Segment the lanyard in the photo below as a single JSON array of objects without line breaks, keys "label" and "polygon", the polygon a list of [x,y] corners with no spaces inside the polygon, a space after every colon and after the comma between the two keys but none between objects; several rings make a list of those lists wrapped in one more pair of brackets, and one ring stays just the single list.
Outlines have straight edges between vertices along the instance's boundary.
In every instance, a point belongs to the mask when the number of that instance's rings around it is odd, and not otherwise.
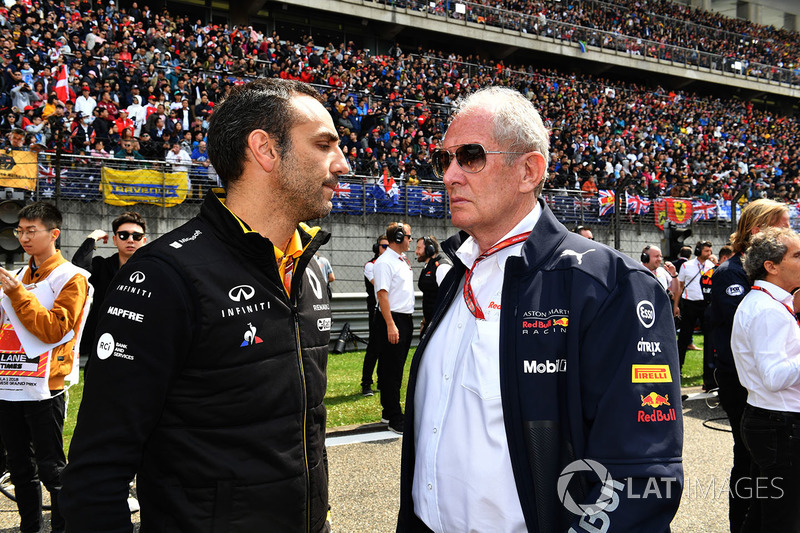
[{"label": "lanyard", "polygon": [[757,290],[763,292],[769,296],[774,300],[782,305],[792,316],[800,327],[800,320],[792,309],[788,305],[783,302],[778,300],[768,291],[764,288],[759,286],[754,285],[750,287],[753,290]]},{"label": "lanyard", "polygon": [[508,247],[523,241],[532,233],[530,231],[510,237],[494,245],[479,256],[474,262],[471,269],[467,271],[465,279],[464,294],[464,299],[467,307],[474,316],[479,319],[485,319],[483,312],[478,304],[471,287],[471,277],[478,263],[490,256]]}]

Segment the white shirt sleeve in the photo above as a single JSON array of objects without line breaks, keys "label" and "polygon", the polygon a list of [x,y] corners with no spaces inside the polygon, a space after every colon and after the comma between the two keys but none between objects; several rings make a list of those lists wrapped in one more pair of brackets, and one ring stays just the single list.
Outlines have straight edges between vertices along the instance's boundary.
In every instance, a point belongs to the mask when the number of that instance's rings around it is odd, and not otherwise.
[{"label": "white shirt sleeve", "polygon": [[436,279],[437,285],[441,285],[443,280],[452,267],[453,266],[447,263],[442,263],[437,267],[436,274]]},{"label": "white shirt sleeve", "polygon": [[756,369],[763,384],[770,391],[775,392],[783,390],[800,381],[800,353],[787,353],[786,349],[790,344],[792,329],[798,327],[793,321],[789,321],[778,313],[789,314],[785,310],[773,308],[766,308],[754,316],[750,325],[751,331],[760,333],[751,336],[753,352],[755,356]]},{"label": "white shirt sleeve", "polygon": [[373,269],[374,275],[374,283],[376,295],[381,290],[385,290],[388,292],[391,286],[392,276],[392,270],[390,266],[387,262],[376,262]]},{"label": "white shirt sleeve", "polygon": [[370,261],[365,264],[364,269],[364,276],[371,282],[373,281],[374,277],[374,262]]}]

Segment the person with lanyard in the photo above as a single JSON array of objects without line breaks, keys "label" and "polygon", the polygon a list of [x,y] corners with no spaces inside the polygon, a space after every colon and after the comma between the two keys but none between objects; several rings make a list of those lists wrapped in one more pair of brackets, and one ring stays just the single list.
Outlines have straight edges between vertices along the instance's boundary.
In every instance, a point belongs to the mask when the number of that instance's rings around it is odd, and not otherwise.
[{"label": "person with lanyard", "polygon": [[386,232],[389,247],[375,262],[373,270],[374,274],[374,284],[379,312],[375,315],[377,341],[376,348],[379,354],[378,369],[378,381],[380,385],[382,412],[381,422],[387,424],[389,430],[403,435],[404,427],[404,417],[400,403],[400,391],[405,365],[413,334],[413,324],[412,317],[415,302],[412,268],[404,252],[409,250],[412,236],[410,225],[399,222],[388,225]]},{"label": "person with lanyard", "polygon": [[449,269],[451,265],[443,260],[439,254],[439,242],[432,236],[418,238],[415,253],[417,261],[425,264],[418,280],[418,286],[422,294],[422,304],[423,318],[419,334],[422,336],[431,320],[436,306],[439,285]]},{"label": "person with lanyard", "polygon": [[734,316],[741,301],[750,290],[750,284],[743,266],[744,258],[753,236],[763,229],[770,227],[789,228],[789,211],[787,205],[770,199],[758,199],[748,204],[740,213],[736,231],[730,237],[733,256],[716,268],[712,278],[711,309],[712,338],[715,349],[715,374],[720,402],[730,422],[733,441],[733,462],[730,476],[729,507],[729,521],[731,533],[739,533],[751,503],[751,496],[753,492],[753,481],[750,474],[751,459],[741,437],[741,422],[747,399],[747,391],[739,381],[731,344]]},{"label": "person with lanyard", "polygon": [[669,261],[663,262],[663,256],[660,248],[652,245],[647,245],[642,251],[640,258],[641,262],[651,273],[658,281],[659,283],[670,296],[679,291],[679,285],[677,280],[678,276],[675,266]]},{"label": "person with lanyard", "polygon": [[753,495],[750,506],[740,531],[744,533],[759,532],[800,531],[800,323],[795,313],[792,293],[800,284],[800,236],[788,228],[766,228],[753,237],[743,265],[751,282],[751,290],[740,303],[734,317],[731,346],[740,382],[747,391],[747,401],[741,423],[742,439],[752,459]]},{"label": "person with lanyard", "polygon": [[265,78],[236,87],[215,109],[208,133],[209,155],[226,189],[208,192],[197,216],[136,252],[119,271],[101,307],[97,339],[70,450],[60,502],[70,531],[132,531],[126,498],[129,480],[136,474],[142,531],[218,531],[245,533],[267,529],[319,533],[328,531],[328,472],[325,457],[326,375],[331,313],[323,276],[313,254],[331,238],[327,232],[303,222],[327,216],[339,176],[349,171],[333,122],[316,89],[299,81]]},{"label": "person with lanyard", "polygon": [[[0,387],[0,429],[7,452],[7,464],[14,486],[20,520],[19,529],[22,533],[38,533],[43,525],[41,484],[50,492],[51,506],[50,526],[53,532],[64,533],[65,525],[59,498],[63,482],[63,470],[66,464],[63,446],[63,430],[66,407],[65,390],[78,378],[77,349],[93,291],[88,282],[89,273],[65,260],[55,244],[61,233],[62,215],[56,206],[45,202],[36,202],[23,207],[18,214],[19,225],[15,232],[21,245],[30,257],[28,264],[15,274],[0,267],[0,287],[2,291],[2,350],[10,360],[22,362],[11,372],[6,364],[2,365],[2,383]],[[15,352],[23,357],[14,357]]]},{"label": "person with lanyard", "polygon": [[[669,299],[655,278],[627,255],[566,230],[541,198],[549,161],[549,134],[533,104],[513,88],[490,87],[471,94],[457,105],[441,147],[432,153],[432,167],[447,189],[454,226],[463,231],[443,242],[442,249],[454,263],[441,285],[438,307],[412,359],[406,403],[407,424],[403,439],[398,532],[513,531],[666,531],[678,508],[683,478],[681,463],[682,425],[677,349]],[[638,498],[645,487],[660,486],[660,499]],[[582,488],[559,497],[562,478]],[[613,502],[613,508],[592,506],[602,498]]]},{"label": "person with lanyard", "polygon": [[674,303],[673,310],[674,317],[680,317],[680,330],[677,341],[678,347],[680,366],[683,367],[687,350],[693,339],[693,332],[696,322],[700,323],[702,329],[705,306],[705,300],[701,286],[701,280],[702,276],[713,269],[714,265],[709,259],[712,252],[712,243],[708,241],[698,241],[694,251],[695,261],[688,260],[681,266],[678,276],[679,285],[678,290],[673,296]]},{"label": "person with lanyard", "polygon": [[373,258],[364,265],[364,279],[367,296],[367,305],[369,321],[369,339],[365,353],[362,369],[362,378],[361,382],[362,392],[362,396],[367,397],[373,396],[375,391],[372,388],[373,381],[372,377],[378,360],[377,343],[378,345],[378,336],[375,331],[376,322],[375,318],[377,306],[377,302],[374,285],[374,263],[389,247],[389,242],[385,235],[381,235],[373,245]]}]

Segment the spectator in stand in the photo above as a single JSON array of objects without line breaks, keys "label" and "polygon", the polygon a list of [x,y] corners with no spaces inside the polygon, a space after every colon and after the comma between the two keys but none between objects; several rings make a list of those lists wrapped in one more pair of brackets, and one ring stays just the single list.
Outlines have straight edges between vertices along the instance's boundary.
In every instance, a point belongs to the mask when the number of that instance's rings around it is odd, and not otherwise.
[{"label": "spectator in stand", "polygon": [[117,151],[114,156],[116,159],[137,160],[144,160],[144,156],[134,149],[133,141],[129,139],[122,141],[120,150]]},{"label": "spectator in stand", "polygon": [[176,141],[172,143],[171,148],[168,152],[165,157],[166,162],[170,164],[172,172],[189,172],[192,160],[191,156],[182,149],[180,143]]}]

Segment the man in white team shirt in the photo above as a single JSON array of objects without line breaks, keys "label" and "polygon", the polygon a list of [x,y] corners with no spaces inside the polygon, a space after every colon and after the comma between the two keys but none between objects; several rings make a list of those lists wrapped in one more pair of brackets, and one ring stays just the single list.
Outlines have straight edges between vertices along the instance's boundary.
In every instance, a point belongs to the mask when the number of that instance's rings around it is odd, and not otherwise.
[{"label": "man in white team shirt", "polygon": [[683,366],[687,349],[693,340],[693,332],[695,325],[699,320],[702,329],[706,304],[701,285],[701,280],[703,276],[712,272],[714,265],[709,259],[712,253],[712,243],[708,241],[699,241],[694,249],[695,259],[685,261],[681,267],[677,278],[680,284],[679,289],[673,296],[674,305],[673,312],[676,317],[680,315],[680,330],[678,338],[678,348],[680,365]]},{"label": "man in white team shirt", "polygon": [[789,228],[768,228],[753,236],[743,267],[754,286],[740,303],[735,313],[731,341],[731,346],[739,379],[747,391],[747,402],[742,419],[742,439],[753,461],[751,476],[755,476],[753,499],[741,530],[745,533],[756,532],[800,531],[800,325],[794,312],[792,291],[800,286],[800,236]]},{"label": "man in white team shirt", "polygon": [[677,280],[678,276],[675,266],[669,261],[663,262],[663,257],[660,247],[649,245],[643,249],[641,256],[641,262],[653,275],[658,281],[661,286],[671,295],[679,290],[679,283]]}]

